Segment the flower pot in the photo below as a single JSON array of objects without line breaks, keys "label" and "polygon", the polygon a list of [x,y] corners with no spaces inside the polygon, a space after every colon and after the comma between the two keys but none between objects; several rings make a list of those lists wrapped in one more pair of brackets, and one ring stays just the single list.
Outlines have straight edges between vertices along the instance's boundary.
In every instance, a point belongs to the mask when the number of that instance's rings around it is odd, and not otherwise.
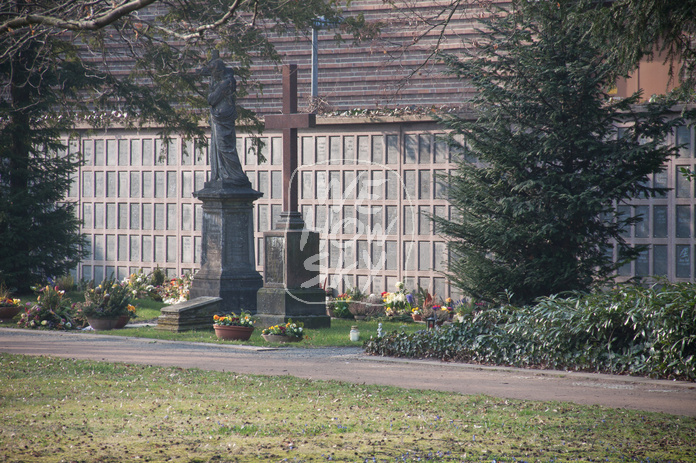
[{"label": "flower pot", "polygon": [[262,334],[262,337],[268,342],[285,343],[294,342],[298,342],[302,340],[302,338],[290,336],[280,335],[266,334]]},{"label": "flower pot", "polygon": [[213,325],[216,335],[218,339],[227,340],[247,340],[251,337],[254,327],[244,326],[235,326],[217,325]]},{"label": "flower pot", "polygon": [[412,317],[414,321],[422,321],[422,316],[419,314],[412,314]]},{"label": "flower pot", "polygon": [[117,324],[119,319],[118,317],[106,318],[97,318],[87,317],[87,320],[91,327],[96,331],[107,330],[111,330],[115,328]]},{"label": "flower pot", "polygon": [[128,323],[130,319],[130,315],[121,315],[117,320],[117,322],[115,326],[114,325],[114,329],[121,329],[125,327]]},{"label": "flower pot", "polygon": [[10,306],[0,306],[0,320],[4,321],[8,321],[15,317],[21,310],[21,306],[15,305]]}]

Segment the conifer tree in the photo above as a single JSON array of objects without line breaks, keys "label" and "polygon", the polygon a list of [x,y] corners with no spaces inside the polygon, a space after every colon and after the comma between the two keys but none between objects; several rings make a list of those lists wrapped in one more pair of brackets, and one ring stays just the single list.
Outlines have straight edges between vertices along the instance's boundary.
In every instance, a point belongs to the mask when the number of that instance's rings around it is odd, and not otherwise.
[{"label": "conifer tree", "polygon": [[[20,104],[14,105],[4,101],[0,112],[3,116],[0,131],[0,281],[9,288],[22,291],[48,277],[63,276],[83,258],[83,239],[79,232],[79,221],[76,215],[74,203],[65,201],[78,162],[74,153],[68,155],[67,148],[60,141],[60,130],[69,130],[65,120],[51,116],[53,107],[57,104],[55,92],[42,91],[44,86],[54,85],[58,78],[55,67],[47,67],[42,74],[31,72],[30,67],[36,56],[36,46],[28,46],[10,60],[0,63],[0,74],[14,74],[20,85],[10,85],[8,99]],[[75,81],[84,79],[74,75]],[[71,93],[70,88],[65,88],[66,93]]]},{"label": "conifer tree", "polygon": [[[573,290],[586,290],[598,281],[610,278],[618,265],[612,257],[613,243],[618,243],[621,259],[635,259],[638,250],[628,248],[619,233],[635,220],[617,215],[616,204],[641,194],[656,194],[647,181],[675,151],[663,144],[664,138],[679,120],[667,118],[666,107],[653,104],[636,107],[638,95],[617,102],[608,95],[614,70],[604,53],[610,47],[600,47],[586,35],[587,27],[578,19],[593,3],[581,0],[562,0],[550,2],[514,2],[510,12],[497,12],[483,22],[485,37],[462,58],[443,56],[453,73],[470,82],[479,91],[473,103],[478,118],[474,121],[454,116],[446,117],[441,121],[463,139],[466,151],[450,181],[450,201],[456,212],[451,220],[434,217],[439,230],[449,237],[453,257],[449,272],[452,281],[468,295],[498,302],[506,291],[514,303],[532,303],[537,297]],[[620,138],[616,126],[625,126]]]}]

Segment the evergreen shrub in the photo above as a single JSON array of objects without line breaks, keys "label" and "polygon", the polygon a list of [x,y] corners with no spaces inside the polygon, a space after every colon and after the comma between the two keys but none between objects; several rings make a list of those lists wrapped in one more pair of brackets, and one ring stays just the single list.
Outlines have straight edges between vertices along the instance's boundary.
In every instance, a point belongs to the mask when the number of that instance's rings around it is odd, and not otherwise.
[{"label": "evergreen shrub", "polygon": [[648,288],[634,285],[622,285],[606,291],[588,294],[574,293],[568,297],[554,296],[541,299],[533,306],[516,307],[507,305],[473,313],[465,317],[462,323],[455,323],[430,331],[424,330],[408,335],[396,332],[365,342],[366,352],[371,354],[415,358],[430,358],[487,364],[627,374],[664,378],[696,380],[696,286],[686,283],[665,283]]}]

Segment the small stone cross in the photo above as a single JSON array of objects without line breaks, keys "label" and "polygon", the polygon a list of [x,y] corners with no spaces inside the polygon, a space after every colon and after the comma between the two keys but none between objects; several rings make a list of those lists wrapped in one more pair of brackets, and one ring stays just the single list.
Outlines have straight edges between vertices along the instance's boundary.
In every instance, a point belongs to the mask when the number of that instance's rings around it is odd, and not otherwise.
[{"label": "small stone cross", "polygon": [[316,115],[307,113],[297,113],[297,64],[283,65],[283,110],[281,115],[266,115],[265,120],[265,129],[282,129],[283,147],[283,211],[287,214],[298,213],[298,181],[296,173],[298,166],[298,129],[316,127]]}]

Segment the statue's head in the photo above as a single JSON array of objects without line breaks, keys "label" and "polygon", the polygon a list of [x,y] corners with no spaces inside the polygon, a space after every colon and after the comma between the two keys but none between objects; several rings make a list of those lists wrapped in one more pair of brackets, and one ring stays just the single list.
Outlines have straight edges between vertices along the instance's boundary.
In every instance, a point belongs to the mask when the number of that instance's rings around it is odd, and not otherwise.
[{"label": "statue's head", "polygon": [[234,80],[234,72],[232,68],[226,66],[221,59],[214,59],[207,66],[210,73],[215,80],[221,80],[225,78]]},{"label": "statue's head", "polygon": [[224,62],[220,59],[214,59],[208,64],[208,68],[213,77],[220,78],[224,75],[226,68]]}]

